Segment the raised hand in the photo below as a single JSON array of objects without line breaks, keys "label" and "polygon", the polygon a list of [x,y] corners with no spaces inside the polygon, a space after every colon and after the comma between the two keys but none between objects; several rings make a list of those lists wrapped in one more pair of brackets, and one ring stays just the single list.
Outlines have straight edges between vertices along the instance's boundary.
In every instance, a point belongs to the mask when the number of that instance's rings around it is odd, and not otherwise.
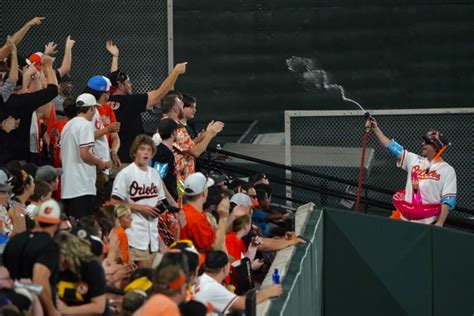
[{"label": "raised hand", "polygon": [[57,44],[53,42],[49,42],[49,43],[45,45],[44,55],[54,56],[57,52],[58,52],[56,48],[57,48]]},{"label": "raised hand", "polygon": [[27,22],[28,27],[29,26],[33,26],[40,25],[45,19],[45,17],[34,17],[34,18]]},{"label": "raised hand", "polygon": [[179,74],[184,74],[186,72],[186,68],[187,62],[182,62],[184,63],[180,63],[175,66],[174,71],[175,69],[178,73]]},{"label": "raised hand", "polygon": [[112,56],[117,57],[119,56],[119,49],[117,45],[112,41],[107,41],[106,44],[106,48]]},{"label": "raised hand", "polygon": [[66,40],[65,48],[66,50],[71,49],[72,49],[74,45],[76,42],[76,41],[72,39],[70,35],[69,34]]}]

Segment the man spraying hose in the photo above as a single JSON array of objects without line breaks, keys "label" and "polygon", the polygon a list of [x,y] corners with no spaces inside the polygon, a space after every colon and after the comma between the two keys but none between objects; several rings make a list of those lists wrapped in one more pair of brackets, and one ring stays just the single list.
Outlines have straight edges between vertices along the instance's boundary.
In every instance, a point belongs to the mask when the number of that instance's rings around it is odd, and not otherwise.
[{"label": "man spraying hose", "polygon": [[376,120],[371,116],[369,120],[373,131],[379,143],[386,147],[390,154],[397,159],[397,165],[407,172],[407,182],[404,190],[400,190],[395,193],[392,200],[395,206],[400,213],[400,219],[408,221],[443,226],[450,209],[454,209],[456,202],[456,196],[457,188],[455,171],[441,156],[449,144],[439,131],[429,131],[423,136],[422,151],[421,155],[419,155],[409,152],[394,140],[386,137],[379,127]]}]

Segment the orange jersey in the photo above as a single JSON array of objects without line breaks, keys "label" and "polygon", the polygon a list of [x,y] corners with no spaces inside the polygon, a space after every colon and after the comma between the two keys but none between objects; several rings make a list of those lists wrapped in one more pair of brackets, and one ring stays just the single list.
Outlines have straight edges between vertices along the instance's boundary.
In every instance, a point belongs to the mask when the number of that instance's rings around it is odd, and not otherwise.
[{"label": "orange jersey", "polygon": [[61,133],[64,127],[68,121],[66,118],[63,118],[59,120],[55,122],[55,123],[51,128],[49,135],[50,137],[50,141],[53,152],[53,166],[57,168],[61,168],[62,166],[60,154],[61,152],[61,148],[60,143]]},{"label": "orange jersey", "polygon": [[[115,114],[111,106],[107,103],[104,104],[98,108],[99,117],[99,121],[96,121],[95,124],[97,129],[102,129],[113,123],[117,122]],[[109,143],[110,145],[110,136],[108,133],[106,136]]]}]

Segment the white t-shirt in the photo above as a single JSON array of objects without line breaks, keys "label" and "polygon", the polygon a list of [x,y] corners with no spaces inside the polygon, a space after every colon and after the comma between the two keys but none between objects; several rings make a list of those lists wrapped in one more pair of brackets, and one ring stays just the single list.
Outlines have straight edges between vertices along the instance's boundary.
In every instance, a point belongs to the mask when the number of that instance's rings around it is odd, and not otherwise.
[{"label": "white t-shirt", "polygon": [[25,212],[25,214],[29,216],[29,218],[33,220],[35,216],[35,214],[34,214],[37,207],[38,206],[32,203],[31,203],[26,207]]},{"label": "white t-shirt", "polygon": [[36,112],[35,110],[32,114],[32,118],[30,126],[30,136],[29,140],[30,144],[29,148],[31,153],[37,153],[39,152],[38,147],[38,122]]},{"label": "white t-shirt", "polygon": [[[412,202],[412,195],[413,191],[412,182],[412,172],[416,172],[418,176],[419,188],[423,204],[430,204],[441,203],[442,197],[456,197],[457,189],[456,175],[453,167],[446,162],[442,161],[442,162],[433,163],[430,168],[427,174],[426,169],[431,165],[427,158],[418,155],[404,150],[401,155],[397,165],[407,172],[407,176],[405,200],[410,203]],[[411,220],[414,222],[431,223],[437,220],[438,216],[434,216],[420,220]]]},{"label": "white t-shirt", "polygon": [[[118,173],[114,181],[112,192],[112,196],[115,196],[125,201],[155,207],[159,201],[165,199],[165,195],[161,179],[157,171],[151,167],[147,167],[147,171],[142,171],[134,162]],[[151,252],[157,252],[159,247],[158,238],[158,218],[149,218],[141,213],[132,211],[132,223],[130,228],[126,230],[130,246],[140,250],[151,250]]]},{"label": "white t-shirt", "polygon": [[61,134],[61,157],[63,172],[61,179],[61,199],[68,199],[86,195],[96,195],[96,166],[90,165],[83,161],[80,155],[80,149],[87,146],[92,153],[95,144],[93,130],[89,121],[83,117],[76,117],[67,122]]},{"label": "white t-shirt", "polygon": [[[94,150],[97,157],[106,162],[111,160],[110,151],[108,140],[105,134],[99,138],[95,140],[95,146]],[[95,114],[91,122],[92,127],[94,132],[101,129],[105,128],[104,124],[101,119],[100,114],[96,108]],[[104,174],[110,175],[110,169],[108,169],[103,171]]]},{"label": "white t-shirt", "polygon": [[214,279],[205,273],[199,277],[194,287],[194,294],[195,300],[199,301],[205,305],[211,304],[214,309],[217,313],[213,313],[210,315],[216,315],[223,314],[227,313],[232,305],[238,298],[238,296],[228,290],[221,284],[220,284]]}]

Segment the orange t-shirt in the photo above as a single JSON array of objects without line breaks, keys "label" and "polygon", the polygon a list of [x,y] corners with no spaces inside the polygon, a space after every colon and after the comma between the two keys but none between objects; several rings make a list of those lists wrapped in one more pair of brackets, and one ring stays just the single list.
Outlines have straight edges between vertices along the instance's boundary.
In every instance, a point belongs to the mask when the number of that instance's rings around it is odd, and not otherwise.
[{"label": "orange t-shirt", "polygon": [[186,221],[186,225],[182,228],[181,232],[180,239],[188,239],[192,241],[200,253],[201,252],[207,252],[211,250],[211,247],[215,240],[216,234],[214,230],[207,219],[206,215],[204,211],[200,212],[188,203],[183,206],[183,210],[185,213]]},{"label": "orange t-shirt", "polygon": [[50,129],[48,125],[49,132],[50,142],[53,152],[53,166],[57,168],[61,168],[62,166],[60,154],[61,151],[60,142],[61,133],[63,129],[67,122],[67,119],[63,117],[63,118],[55,122],[55,123]]},{"label": "orange t-shirt", "polygon": [[242,258],[242,254],[245,254],[247,250],[245,245],[243,241],[238,237],[236,233],[231,231],[226,236],[226,240],[225,238],[227,251],[229,256],[233,256],[234,260],[239,260]]},{"label": "orange t-shirt", "polygon": [[51,102],[50,105],[50,113],[48,119],[46,119],[44,123],[47,125],[47,132],[50,136],[51,132],[52,128],[53,128],[57,121],[57,118],[55,106],[53,102]]},{"label": "orange t-shirt", "polygon": [[[107,103],[104,104],[98,108],[99,118],[100,122],[96,122],[96,126],[98,129],[102,129],[113,123],[117,121],[116,118],[114,111],[113,111],[111,106]],[[110,136],[108,133],[106,136],[108,141],[110,142]]]},{"label": "orange t-shirt", "polygon": [[143,307],[138,310],[134,315],[139,316],[156,316],[160,315],[173,316],[179,316],[181,315],[178,307],[176,303],[166,296],[162,294],[155,294],[146,301]]},{"label": "orange t-shirt", "polygon": [[119,248],[121,256],[122,259],[124,264],[127,264],[129,261],[129,254],[128,241],[128,237],[124,229],[120,226],[119,225],[116,229],[116,233],[118,237],[119,241]]},{"label": "orange t-shirt", "polygon": [[[48,131],[50,139],[50,145],[52,148],[52,165],[56,168],[62,168],[61,155],[61,147],[60,145],[61,133],[64,127],[68,121],[64,116],[62,119],[56,121],[51,128],[48,126]],[[62,199],[61,198],[61,181],[59,181],[57,190],[53,193],[53,197],[58,200]]]}]

